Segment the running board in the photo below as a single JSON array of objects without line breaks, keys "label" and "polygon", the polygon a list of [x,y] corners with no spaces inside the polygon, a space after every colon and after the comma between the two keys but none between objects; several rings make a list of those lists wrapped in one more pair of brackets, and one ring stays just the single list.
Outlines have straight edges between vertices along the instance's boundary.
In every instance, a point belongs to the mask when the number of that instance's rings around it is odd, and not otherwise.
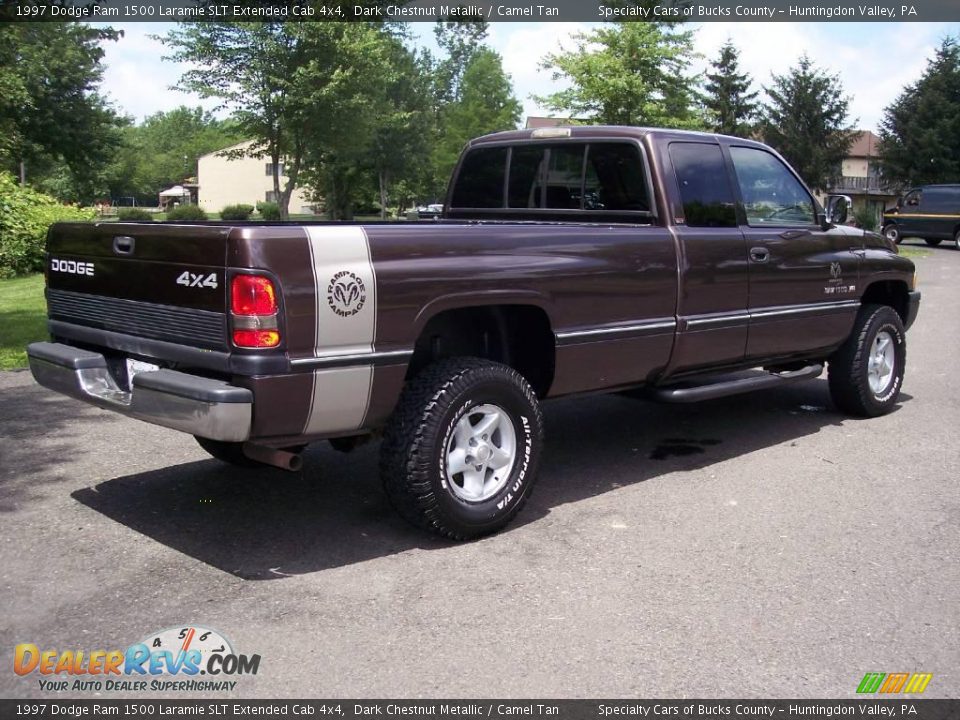
[{"label": "running board", "polygon": [[816,378],[823,372],[823,364],[814,364],[800,369],[780,373],[766,372],[748,377],[741,377],[734,379],[725,379],[721,376],[716,378],[714,382],[707,382],[703,384],[683,387],[670,387],[654,388],[650,390],[650,397],[661,402],[682,403],[699,402],[779,386],[793,382]]}]

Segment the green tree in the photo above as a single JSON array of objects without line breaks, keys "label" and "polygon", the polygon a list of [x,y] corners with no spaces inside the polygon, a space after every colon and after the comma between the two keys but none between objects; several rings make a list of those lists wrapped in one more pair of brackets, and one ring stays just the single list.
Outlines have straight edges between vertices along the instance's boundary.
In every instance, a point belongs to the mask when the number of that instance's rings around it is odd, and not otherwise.
[{"label": "green tree", "polygon": [[848,119],[850,98],[844,96],[840,78],[818,69],[805,54],[796,65],[783,75],[772,75],[773,85],[765,87],[769,100],[763,111],[762,129],[765,141],[777,150],[788,160],[810,187],[821,190],[829,186],[831,180],[836,177],[854,137],[854,126]]},{"label": "green tree", "polygon": [[[230,108],[238,127],[253,143],[247,152],[251,155],[267,154],[275,169],[272,185],[285,220],[290,196],[297,185],[305,147],[304,123],[301,100],[293,91],[294,74],[306,63],[296,28],[279,22],[249,23],[183,23],[164,37],[163,42],[173,49],[172,59],[194,65],[181,79],[181,88],[207,98],[220,99],[220,108]],[[288,180],[282,188],[279,164],[284,161]]]},{"label": "green tree", "polygon": [[109,168],[107,181],[112,197],[133,196],[141,203],[155,203],[160,190],[195,176],[197,172],[197,160],[200,156],[239,143],[246,138],[233,122],[219,120],[199,107],[193,108],[182,106],[169,111],[156,113],[148,117],[139,125],[132,125],[124,129],[122,145],[114,155],[114,160]]},{"label": "green tree", "polygon": [[716,132],[729,135],[748,136],[753,129],[753,121],[757,114],[760,105],[755,102],[758,95],[757,91],[751,91],[752,81],[749,74],[739,72],[739,51],[728,38],[721,48],[719,55],[712,63],[713,72],[706,73],[707,81],[704,87],[705,93],[704,103],[709,112],[710,129]]},{"label": "green tree", "polygon": [[417,191],[425,182],[429,165],[431,143],[434,127],[431,109],[428,59],[412,52],[397,39],[391,39],[389,57],[391,70],[389,81],[385,84],[379,110],[375,116],[375,124],[370,151],[372,169],[376,173],[381,218],[386,218],[388,207],[395,203],[401,211],[412,201]]},{"label": "green tree", "polygon": [[514,95],[510,78],[504,71],[499,54],[488,48],[483,48],[475,52],[469,64],[464,70],[456,98],[440,110],[441,129],[434,155],[434,165],[437,179],[446,182],[465,144],[471,139],[488,133],[516,128],[520,120],[522,107]]},{"label": "green tree", "polygon": [[[373,174],[379,157],[384,162],[379,166],[387,172],[385,156],[391,138],[400,142],[404,123],[412,120],[416,112],[416,103],[405,91],[405,75],[411,68],[399,47],[401,36],[393,26],[371,23],[306,23],[302,25],[309,62],[297,75],[297,85],[304,101],[303,115],[311,132],[304,157],[305,181],[320,193],[330,219],[351,219],[359,197],[373,197],[376,180]],[[376,150],[379,137],[381,151],[378,157]]]},{"label": "green tree", "polygon": [[486,21],[480,18],[466,20],[438,22],[433,29],[438,46],[445,52],[445,57],[437,63],[433,71],[435,96],[438,108],[459,98],[460,87],[464,72],[474,58],[477,52],[483,49],[483,44],[488,34],[489,27]]},{"label": "green tree", "polygon": [[97,91],[102,75],[103,42],[117,39],[121,33],[112,29],[69,23],[1,23],[0,28],[0,167],[31,179],[54,175],[69,179],[74,191],[85,200],[101,189],[97,187],[103,169],[120,139],[118,117]]},{"label": "green tree", "polygon": [[907,86],[891,105],[885,108],[880,130],[880,155],[885,176],[905,186],[945,182],[956,182],[960,175],[960,49],[955,38],[945,38],[917,82]]},{"label": "green tree", "polygon": [[553,78],[567,80],[571,87],[536,100],[554,111],[571,117],[607,124],[694,128],[702,128],[703,122],[695,107],[697,78],[687,75],[694,55],[691,32],[678,29],[674,23],[646,22],[628,22],[608,25],[574,35],[577,45],[575,50],[550,54],[543,59],[542,67],[553,70]]},{"label": "green tree", "polygon": [[[306,169],[316,183],[324,165],[355,162],[358,148],[369,145],[376,97],[384,80],[380,70],[386,61],[383,37],[391,33],[390,27],[372,23],[188,23],[169,33],[163,41],[174,49],[173,58],[196,65],[181,78],[182,87],[206,97],[219,98],[239,128],[253,143],[249,149],[237,152],[255,156],[266,153],[275,167],[273,185],[283,219],[288,218],[289,199],[294,189],[305,182],[300,173]],[[283,163],[287,182],[281,183],[279,164]]]}]

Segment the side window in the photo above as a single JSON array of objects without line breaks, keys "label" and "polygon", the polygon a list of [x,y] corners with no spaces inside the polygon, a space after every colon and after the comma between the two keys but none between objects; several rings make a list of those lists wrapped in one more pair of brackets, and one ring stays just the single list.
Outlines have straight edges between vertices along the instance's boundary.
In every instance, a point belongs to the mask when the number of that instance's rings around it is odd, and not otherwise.
[{"label": "side window", "polygon": [[752,226],[789,226],[814,224],[816,220],[813,200],[802,185],[781,161],[771,154],[760,149],[734,146],[730,150],[745,209],[748,224]]},{"label": "side window", "polygon": [[642,158],[638,149],[635,145],[624,143],[595,143],[588,146],[584,181],[584,208],[590,210],[618,211],[650,211],[651,207],[649,191],[647,187]]},{"label": "side window", "polygon": [[554,146],[550,147],[549,164],[547,171],[545,203],[545,207],[553,209],[581,209],[581,193],[585,145],[580,144]]},{"label": "side window", "polygon": [[676,174],[682,200],[686,225],[692,227],[736,227],[737,223],[733,193],[720,147],[711,143],[670,143],[669,152]]},{"label": "side window", "polygon": [[511,153],[508,186],[508,208],[539,208],[541,204],[541,198],[543,171],[543,161],[545,154],[545,148],[541,146],[518,146],[513,148]]},{"label": "side window", "polygon": [[914,190],[906,195],[904,198],[903,207],[908,208],[912,211],[916,212],[920,204],[922,197],[922,190]]},{"label": "side window", "polygon": [[501,147],[472,149],[463,160],[451,198],[451,208],[502,208],[504,199],[504,181],[506,168],[507,148]]}]

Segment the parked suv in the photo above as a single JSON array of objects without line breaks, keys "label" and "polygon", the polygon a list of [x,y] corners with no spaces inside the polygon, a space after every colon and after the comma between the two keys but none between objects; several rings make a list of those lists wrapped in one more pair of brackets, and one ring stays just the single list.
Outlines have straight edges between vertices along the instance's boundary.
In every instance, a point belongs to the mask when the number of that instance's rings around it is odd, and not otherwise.
[{"label": "parked suv", "polygon": [[955,247],[960,251],[960,184],[945,184],[923,186],[911,190],[898,200],[897,205],[883,214],[883,234],[889,239],[898,244],[906,237],[921,237],[928,245],[937,246],[945,239],[953,241]]}]

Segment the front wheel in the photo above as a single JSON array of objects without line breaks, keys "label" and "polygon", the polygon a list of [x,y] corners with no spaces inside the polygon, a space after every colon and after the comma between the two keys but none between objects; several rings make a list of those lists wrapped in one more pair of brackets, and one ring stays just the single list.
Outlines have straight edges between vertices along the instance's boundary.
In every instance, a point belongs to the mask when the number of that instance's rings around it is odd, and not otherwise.
[{"label": "front wheel", "polygon": [[899,229],[896,224],[888,224],[883,230],[883,235],[889,240],[898,245],[902,242],[902,237]]},{"label": "front wheel", "polygon": [[937,246],[941,244],[942,239],[938,238],[925,238],[925,243],[930,246]]},{"label": "front wheel", "polygon": [[897,401],[903,381],[906,355],[905,333],[901,319],[893,309],[884,305],[866,305],[861,308],[851,334],[841,348],[829,359],[828,377],[831,396],[838,408],[849,414],[864,417],[875,417],[889,412]]},{"label": "front wheel", "polygon": [[385,492],[395,509],[412,524],[452,539],[464,540],[492,533],[507,525],[520,510],[532,491],[543,441],[542,418],[536,396],[523,376],[505,365],[472,358],[455,358],[430,365],[408,384],[387,427],[381,448],[380,469]]}]

